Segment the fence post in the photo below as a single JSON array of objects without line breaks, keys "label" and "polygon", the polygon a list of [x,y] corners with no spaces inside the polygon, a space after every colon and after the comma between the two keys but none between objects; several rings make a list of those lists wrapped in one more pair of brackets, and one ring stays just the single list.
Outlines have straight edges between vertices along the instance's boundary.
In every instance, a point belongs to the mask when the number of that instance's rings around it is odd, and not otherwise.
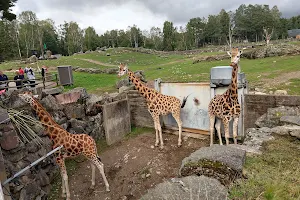
[{"label": "fence post", "polygon": [[42,79],[43,77],[43,87],[45,90],[45,77],[43,75]]},{"label": "fence post", "polygon": [[58,78],[56,73],[55,76],[57,87],[58,85]]},{"label": "fence post", "polygon": [[23,88],[23,79],[21,79],[21,88]]}]

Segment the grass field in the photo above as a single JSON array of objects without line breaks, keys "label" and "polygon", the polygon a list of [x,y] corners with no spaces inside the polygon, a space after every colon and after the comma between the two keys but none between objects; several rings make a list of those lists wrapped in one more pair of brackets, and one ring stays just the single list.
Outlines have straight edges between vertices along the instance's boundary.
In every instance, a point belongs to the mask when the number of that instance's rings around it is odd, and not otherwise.
[{"label": "grass field", "polygon": [[[78,66],[84,68],[99,68],[101,69],[113,67],[117,67],[120,62],[124,62],[128,64],[129,68],[134,71],[137,70],[144,70],[147,80],[153,80],[160,77],[163,81],[198,82],[204,82],[209,81],[209,77],[210,69],[215,66],[219,66],[228,65],[230,61],[229,56],[227,60],[220,61],[202,62],[192,65],[193,57],[197,57],[220,54],[226,54],[226,52],[213,52],[203,53],[196,55],[172,55],[162,56],[129,51],[122,49],[113,49],[105,52],[84,54],[79,54],[72,56],[64,57],[54,60],[38,61],[39,66],[45,65],[53,69],[57,66],[62,65],[67,65]],[[292,56],[272,57],[261,59],[251,60],[242,58],[240,62],[241,69],[246,75],[248,81],[251,88],[258,87],[264,88],[268,91],[270,90],[283,89],[287,90],[289,94],[300,94],[300,89],[298,86],[300,74],[300,55]],[[91,74],[74,72],[74,87],[80,86],[85,88],[90,92],[99,94],[108,91],[112,91],[116,90],[114,85],[118,79],[116,74]],[[16,69],[20,66],[25,67],[25,64],[21,65],[16,62],[8,62],[0,65],[1,70]],[[110,53],[110,56],[106,56],[107,52]],[[36,64],[31,66],[36,68]]]}]

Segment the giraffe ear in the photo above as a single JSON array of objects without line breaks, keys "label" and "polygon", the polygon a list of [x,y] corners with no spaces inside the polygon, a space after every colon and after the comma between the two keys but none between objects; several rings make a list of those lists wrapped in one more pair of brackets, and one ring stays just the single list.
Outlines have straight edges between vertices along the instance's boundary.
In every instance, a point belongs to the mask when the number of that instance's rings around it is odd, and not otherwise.
[{"label": "giraffe ear", "polygon": [[227,51],[227,53],[231,58],[231,52]]}]

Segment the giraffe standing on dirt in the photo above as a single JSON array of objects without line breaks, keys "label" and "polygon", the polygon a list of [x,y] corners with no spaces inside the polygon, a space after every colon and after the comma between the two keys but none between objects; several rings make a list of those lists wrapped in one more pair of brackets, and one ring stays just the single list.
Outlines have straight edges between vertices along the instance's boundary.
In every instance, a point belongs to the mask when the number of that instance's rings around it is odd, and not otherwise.
[{"label": "giraffe standing on dirt", "polygon": [[53,143],[53,149],[63,145],[63,148],[58,151],[56,155],[56,161],[60,168],[62,180],[62,197],[66,197],[67,200],[70,200],[70,194],[68,182],[68,177],[65,164],[65,159],[71,157],[78,156],[76,155],[82,154],[91,161],[92,171],[92,183],[91,188],[94,188],[95,184],[95,165],[99,170],[103,179],[106,187],[106,191],[110,191],[108,182],[105,175],[104,170],[104,166],[99,157],[97,153],[97,149],[96,144],[93,138],[86,134],[72,134],[68,132],[55,122],[51,116],[35,98],[33,97],[31,92],[24,92],[18,96],[24,101],[30,104],[30,105],[36,113],[45,129],[46,133],[49,138]]},{"label": "giraffe standing on dirt", "polygon": [[128,69],[127,65],[121,63],[119,67],[119,71],[118,76],[120,77],[127,74],[130,80],[135,86],[135,87],[139,92],[147,101],[148,110],[153,118],[156,132],[156,139],[155,146],[158,146],[160,141],[160,149],[163,149],[164,145],[162,135],[162,131],[159,116],[164,115],[171,113],[177,123],[179,128],[178,147],[182,146],[182,141],[181,137],[182,133],[182,122],[180,116],[180,110],[184,107],[186,103],[187,97],[184,98],[182,104],[179,99],[173,96],[164,95],[151,88],[146,87],[135,75],[132,71]]},{"label": "giraffe standing on dirt", "polygon": [[[220,95],[216,95],[210,102],[208,108],[209,117],[210,121],[210,145],[213,145],[214,135],[214,126],[216,117],[220,118],[224,124],[226,144],[227,146],[229,143],[229,123],[233,118],[233,134],[234,144],[237,144],[237,132],[239,116],[241,111],[241,107],[238,100],[237,77],[238,69],[238,65],[242,51],[240,51],[236,48],[233,48],[232,50],[231,58],[231,62],[230,66],[232,67],[232,74],[231,83],[228,89],[224,93]],[[216,123],[216,127],[219,139],[220,145],[223,145],[221,135],[221,123]]]}]

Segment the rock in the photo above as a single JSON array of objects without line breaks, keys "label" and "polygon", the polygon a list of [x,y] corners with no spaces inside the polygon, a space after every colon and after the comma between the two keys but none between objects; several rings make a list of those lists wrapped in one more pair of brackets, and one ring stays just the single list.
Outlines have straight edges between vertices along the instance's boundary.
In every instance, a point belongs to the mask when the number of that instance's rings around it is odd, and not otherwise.
[{"label": "rock", "polygon": [[128,78],[124,78],[126,79],[119,80],[116,84],[116,88],[118,89],[122,87],[123,86],[129,86],[130,84],[130,83]]},{"label": "rock", "polygon": [[42,98],[43,98],[48,95],[55,95],[59,94],[63,92],[64,88],[65,87],[61,86],[59,87],[51,88],[47,89],[43,89],[42,92]]},{"label": "rock", "polygon": [[70,104],[68,104],[64,105],[64,112],[66,115],[68,119],[74,118],[77,119],[83,119],[85,116],[85,112],[84,105],[80,104],[72,103]]},{"label": "rock", "polygon": [[0,137],[0,144],[1,148],[8,151],[14,149],[18,147],[20,143],[19,140],[20,140],[18,136],[16,131],[13,128],[12,130],[3,132],[2,135],[2,137]]},{"label": "rock", "polygon": [[136,87],[133,85],[129,85],[131,86],[123,86],[119,88],[119,93],[120,93],[127,91],[132,90]]},{"label": "rock", "polygon": [[93,117],[94,123],[92,131],[90,134],[90,136],[94,138],[96,140],[98,140],[104,137],[104,129],[103,125],[102,114],[101,113],[97,114],[97,115]]},{"label": "rock", "polygon": [[275,127],[271,129],[271,132],[274,133],[281,135],[290,135],[295,137],[300,138],[299,135],[300,137],[300,126],[294,125],[284,125],[286,126],[281,126]]},{"label": "rock", "polygon": [[204,175],[218,179],[223,185],[228,185],[237,178],[241,176],[242,174],[243,165],[245,161],[246,151],[238,149],[223,145],[213,145],[209,147],[204,147],[194,152],[189,156],[183,159],[181,167],[179,173],[182,176],[199,175]]},{"label": "rock", "polygon": [[118,68],[108,68],[104,70],[105,73],[110,74],[117,74],[118,70]]},{"label": "rock", "polygon": [[39,150],[39,146],[37,145],[35,140],[37,139],[33,140],[26,144],[26,147],[29,153],[34,153],[38,151]]},{"label": "rock", "polygon": [[261,153],[260,149],[262,145],[263,142],[268,141],[274,139],[274,137],[270,134],[272,133],[272,129],[264,127],[262,128],[250,128],[246,130],[246,136],[244,140],[243,145],[247,146],[247,147],[251,148],[251,151],[254,151],[258,153]]},{"label": "rock", "polygon": [[300,116],[300,108],[295,106],[296,107],[280,106],[282,107],[270,108],[267,111],[267,112],[256,120],[255,125],[259,127],[268,127],[270,128],[283,125],[285,124],[284,119],[285,121],[292,118],[288,117],[284,117],[283,119],[283,120],[280,120],[282,116]]},{"label": "rock", "polygon": [[36,55],[33,55],[28,58],[27,59],[27,63],[34,63],[38,61],[38,57],[37,59]]},{"label": "rock", "polygon": [[86,129],[87,123],[85,121],[79,120],[73,118],[69,120],[70,123],[72,128],[81,127],[84,129],[85,127]]},{"label": "rock", "polygon": [[65,104],[74,103],[79,101],[83,101],[88,98],[88,95],[85,88],[79,87],[78,87],[59,95],[56,95],[56,98],[59,104]]},{"label": "rock", "polygon": [[300,125],[300,116],[282,116],[280,119],[281,122],[284,122],[290,124]]},{"label": "rock", "polygon": [[37,179],[38,179],[40,184],[38,184],[42,187],[43,187],[50,184],[50,182],[49,178],[45,172],[44,170],[40,170],[38,174],[37,175]]},{"label": "rock", "polygon": [[94,94],[93,94],[89,95],[89,96],[86,101],[86,115],[91,116],[97,115],[102,110],[100,104],[101,106],[104,102],[104,100],[103,96],[99,96]]},{"label": "rock", "polygon": [[262,152],[258,149],[260,148],[256,148],[251,146],[236,144],[229,144],[230,147],[235,148],[246,151],[246,153],[255,154],[262,154]]},{"label": "rock", "polygon": [[140,200],[167,200],[171,199],[176,200],[190,200],[194,199],[203,200],[211,199],[218,200],[222,200],[227,199],[228,193],[227,189],[216,180],[208,177],[203,176],[197,177],[199,176],[190,176],[182,178],[175,178],[164,182],[157,185],[153,188],[149,189],[145,195],[140,198]]},{"label": "rock", "polygon": [[6,99],[7,97],[8,103],[8,107],[11,108],[20,108],[26,106],[28,106],[28,104],[20,98],[19,98],[18,94],[23,93],[21,92],[30,91],[26,88],[20,88],[22,89],[15,90],[14,89],[10,95],[7,94],[3,96],[5,96]]},{"label": "rock", "polygon": [[274,95],[287,95],[288,94],[286,90],[276,90],[274,93]]},{"label": "rock", "polygon": [[46,97],[41,100],[41,103],[48,112],[51,111],[56,111],[63,110],[63,106],[59,104],[58,103],[56,99],[56,98],[51,95],[47,95]]}]

